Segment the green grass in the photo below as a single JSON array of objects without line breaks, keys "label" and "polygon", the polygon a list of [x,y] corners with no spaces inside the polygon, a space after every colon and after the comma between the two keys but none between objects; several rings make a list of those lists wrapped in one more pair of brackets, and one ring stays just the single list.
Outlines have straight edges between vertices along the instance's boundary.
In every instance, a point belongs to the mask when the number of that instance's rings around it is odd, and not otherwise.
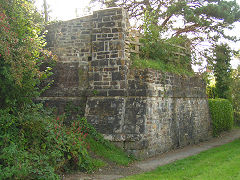
[{"label": "green grass", "polygon": [[215,148],[206,151],[201,153],[182,160],[179,160],[173,163],[160,167],[153,171],[138,175],[136,175],[125,178],[125,180],[193,180],[191,179],[198,180],[240,180],[240,140],[235,140],[234,142]]},{"label": "green grass", "polygon": [[104,143],[96,141],[92,138],[89,138],[88,140],[89,142],[91,151],[95,153],[98,156],[102,157],[106,160],[109,161],[114,162],[120,165],[127,165],[133,161],[133,159],[134,158],[130,157],[119,148],[115,146],[109,142],[107,141]]},{"label": "green grass", "polygon": [[165,72],[170,72],[175,74],[182,75],[193,76],[194,74],[194,72],[186,69],[177,64],[171,64],[169,63],[167,64],[159,60],[158,62],[158,60],[142,59],[134,59],[132,65],[133,68],[144,69],[149,68],[162,71]]}]

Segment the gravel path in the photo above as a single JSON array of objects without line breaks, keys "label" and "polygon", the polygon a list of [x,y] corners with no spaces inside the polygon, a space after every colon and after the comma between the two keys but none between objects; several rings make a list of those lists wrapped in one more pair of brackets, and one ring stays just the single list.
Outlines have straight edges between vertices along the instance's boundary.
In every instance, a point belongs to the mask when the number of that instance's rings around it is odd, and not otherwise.
[{"label": "gravel path", "polygon": [[216,138],[212,138],[211,140],[194,145],[187,146],[183,148],[174,150],[154,157],[141,161],[133,162],[135,163],[128,165],[130,166],[120,166],[115,164],[111,164],[107,167],[105,167],[91,174],[79,173],[65,176],[63,179],[66,180],[114,180],[122,178],[130,175],[137,174],[152,170],[158,167],[175,161],[181,159],[197,154],[201,152],[209,149],[215,147],[231,142],[236,139],[240,138],[240,129],[235,129],[230,132],[223,133],[222,135]]}]

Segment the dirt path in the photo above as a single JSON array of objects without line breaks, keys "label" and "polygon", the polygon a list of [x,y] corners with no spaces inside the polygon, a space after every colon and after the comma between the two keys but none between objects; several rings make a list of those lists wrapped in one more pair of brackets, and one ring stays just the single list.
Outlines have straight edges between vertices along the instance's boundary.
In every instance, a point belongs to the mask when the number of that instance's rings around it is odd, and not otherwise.
[{"label": "dirt path", "polygon": [[108,167],[104,167],[103,169],[99,169],[99,171],[89,174],[79,173],[71,175],[68,175],[62,179],[67,180],[113,180],[122,178],[130,175],[137,174],[152,170],[158,167],[172,162],[181,159],[197,154],[201,152],[209,149],[215,147],[231,142],[236,139],[240,137],[240,129],[235,129],[230,132],[225,133],[220,136],[216,138],[212,138],[210,141],[199,143],[201,144],[187,146],[181,149],[177,149],[157,156],[142,161],[138,161],[126,167],[127,166],[121,166],[114,164],[109,165]]}]

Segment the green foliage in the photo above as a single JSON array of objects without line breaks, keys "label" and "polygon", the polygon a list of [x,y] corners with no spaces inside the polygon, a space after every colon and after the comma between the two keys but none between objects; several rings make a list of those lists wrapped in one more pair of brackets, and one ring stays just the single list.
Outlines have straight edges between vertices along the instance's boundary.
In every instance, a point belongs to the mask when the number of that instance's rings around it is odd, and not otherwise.
[{"label": "green foliage", "polygon": [[191,57],[190,52],[187,52],[187,48],[185,48],[185,46],[188,41],[186,37],[173,37],[168,39],[164,39],[161,35],[162,31],[165,31],[159,26],[158,26],[156,17],[154,11],[150,13],[150,12],[146,11],[145,14],[144,18],[143,31],[143,36],[140,40],[140,42],[144,44],[141,47],[141,52],[140,57],[143,59],[149,59],[154,60],[162,64],[163,63],[168,64],[171,66],[176,66],[183,69],[183,71],[188,69],[188,71],[192,71],[191,66]]},{"label": "green foliage", "polygon": [[48,132],[48,122],[50,123],[51,118],[44,112],[38,112],[38,107],[28,107],[32,109],[30,111],[26,109],[16,114],[12,114],[5,110],[0,110],[0,125],[0,155],[0,179],[27,179],[31,177],[33,179],[60,179],[59,176],[55,174],[55,170],[54,166],[57,165],[61,158],[62,154],[60,150],[55,148],[57,144],[55,141],[55,135]]},{"label": "green foliage", "polygon": [[228,45],[226,44],[219,44],[221,45],[216,45],[214,49],[214,57],[211,62],[213,67],[214,73],[215,78],[216,78],[215,97],[219,98],[223,98],[228,99],[231,101],[232,101],[231,92],[231,88],[230,88],[232,80],[231,75],[231,63],[230,65],[231,57],[231,51]]},{"label": "green foliage", "polygon": [[240,140],[238,139],[233,142],[211,149],[181,160],[178,160],[169,164],[159,167],[152,171],[141,174],[130,176],[122,179],[126,180],[211,180],[215,179],[218,180],[236,180],[240,179],[239,169],[240,163],[239,158],[240,160]]},{"label": "green foliage", "polygon": [[212,121],[213,129],[213,135],[215,136],[219,135],[222,131],[226,131],[231,129],[233,126],[233,110],[232,105],[230,101],[226,99],[209,99],[209,105],[210,113]]},{"label": "green foliage", "polygon": [[48,110],[49,111],[43,109],[41,104],[29,106],[16,114],[13,114],[6,110],[0,110],[0,179],[60,179],[60,175],[72,171],[85,171],[90,172],[99,167],[108,164],[100,159],[92,158],[90,154],[95,154],[122,165],[128,164],[131,160],[125,153],[113,145],[108,141],[103,139],[103,136],[96,131],[92,126],[88,124],[85,118],[78,118],[74,120],[70,126],[63,126],[65,116],[52,116],[53,112]]},{"label": "green foliage", "polygon": [[9,108],[13,110],[17,107],[19,108],[31,102],[33,97],[38,96],[40,92],[38,86],[42,80],[51,74],[49,70],[41,71],[39,70],[39,66],[44,59],[48,56],[51,58],[54,57],[46,51],[41,51],[45,43],[43,39],[44,35],[41,35],[42,23],[40,16],[35,10],[31,1],[23,0],[0,0],[0,78],[0,94],[1,108]]},{"label": "green foliage", "polygon": [[142,59],[134,58],[132,63],[132,67],[134,68],[143,69],[149,68],[162,71],[165,72],[170,72],[175,74],[182,75],[193,76],[194,74],[194,72],[187,69],[185,69],[181,66],[176,64],[176,65],[168,63],[168,64],[165,63],[159,60],[160,61],[156,60]]},{"label": "green foliage", "polygon": [[130,163],[133,159],[133,157],[130,157],[130,158],[119,148],[110,143],[107,139],[106,141],[103,136],[99,133],[96,130],[91,124],[87,123],[86,119],[82,117],[81,122],[81,126],[83,130],[83,132],[89,134],[87,140],[90,146],[91,151],[95,154],[118,164],[122,165],[126,165]]},{"label": "green foliage", "polygon": [[[101,141],[96,140],[94,137],[90,136],[90,137],[88,140],[90,145],[91,151],[92,151],[97,155],[116,163],[120,165],[128,165],[134,159],[133,157],[129,157],[119,148],[115,146],[106,140],[102,139]],[[105,143],[101,142],[104,141],[105,141]]]},{"label": "green foliage", "polygon": [[64,126],[63,123],[64,117],[57,116],[55,119],[51,114],[53,113],[44,110],[40,107],[31,106],[17,114],[11,114],[5,110],[1,110],[0,123],[0,155],[0,179],[30,179],[28,178],[37,179],[59,179],[59,174],[74,170],[91,171],[95,169],[97,165],[102,165],[97,161],[93,160],[88,153],[90,146],[87,140],[89,131],[86,126],[82,126],[82,122],[86,121],[83,119],[78,119],[69,127]]},{"label": "green foliage", "polygon": [[206,87],[206,93],[208,97],[209,98],[213,99],[217,98],[216,95],[216,86],[215,88],[216,84],[215,86],[216,83],[214,75],[209,73],[210,72],[207,72],[203,73],[203,78],[205,81],[207,86]]},{"label": "green foliage", "polygon": [[232,101],[234,112],[234,119],[236,124],[240,125],[240,92],[239,94],[240,90],[240,66],[238,66],[238,68],[232,71],[232,78],[233,80],[231,84],[232,94]]},{"label": "green foliage", "polygon": [[214,99],[217,98],[216,95],[216,89],[215,85],[211,85],[207,84],[206,91],[206,95],[207,93],[208,98]]}]

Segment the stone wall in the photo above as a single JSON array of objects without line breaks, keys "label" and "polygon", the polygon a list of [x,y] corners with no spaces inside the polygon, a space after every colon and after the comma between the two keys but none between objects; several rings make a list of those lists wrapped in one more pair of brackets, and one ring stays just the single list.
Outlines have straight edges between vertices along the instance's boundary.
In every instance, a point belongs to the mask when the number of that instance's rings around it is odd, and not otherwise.
[{"label": "stone wall", "polygon": [[[46,37],[47,39],[47,48],[51,51],[58,56],[58,62],[53,70],[54,74],[51,78],[55,81],[51,86],[51,88],[44,92],[41,99],[44,100],[47,105],[57,107],[58,113],[63,114],[65,107],[69,104],[72,106],[81,106],[84,110],[86,103],[86,97],[87,89],[89,85],[88,76],[89,61],[91,60],[92,54],[92,45],[91,41],[92,25],[92,16],[84,17],[68,21],[61,22],[51,25],[47,27],[48,32]],[[82,115],[84,115],[84,111],[78,112]]]},{"label": "stone wall", "polygon": [[211,126],[210,122],[207,97],[205,93],[205,82],[198,77],[183,77],[167,73],[163,73],[149,69],[144,70],[132,70],[129,76],[128,84],[127,109],[125,117],[127,119],[129,131],[133,136],[135,133],[137,141],[127,138],[124,145],[127,150],[140,157],[150,156],[170,150],[175,148],[184,146],[208,139],[211,135]]},{"label": "stone wall", "polygon": [[127,81],[127,85],[123,91],[124,93],[119,93],[114,96],[106,96],[100,97],[97,94],[88,101],[86,108],[86,116],[91,123],[96,127],[98,131],[104,134],[106,138],[115,143],[130,153],[138,157],[148,157],[180,147],[206,140],[211,136],[211,128],[207,97],[205,93],[205,82],[198,77],[183,77],[176,75],[161,72],[149,69],[143,70],[131,69],[128,74]]},{"label": "stone wall", "polygon": [[199,77],[189,78],[151,70],[150,69],[142,70],[131,69],[130,64],[129,55],[127,49],[128,31],[129,27],[128,16],[125,10],[121,8],[112,8],[94,12],[93,15],[51,25],[47,36],[48,42],[48,48],[58,55],[59,61],[54,69],[55,73],[53,86],[43,94],[42,99],[48,104],[57,106],[60,113],[64,112],[65,105],[70,102],[75,106],[84,106],[86,119],[100,132],[108,139],[114,142],[127,151],[139,157],[145,157],[204,140],[210,137],[211,130],[207,98],[205,92],[205,84]]}]

